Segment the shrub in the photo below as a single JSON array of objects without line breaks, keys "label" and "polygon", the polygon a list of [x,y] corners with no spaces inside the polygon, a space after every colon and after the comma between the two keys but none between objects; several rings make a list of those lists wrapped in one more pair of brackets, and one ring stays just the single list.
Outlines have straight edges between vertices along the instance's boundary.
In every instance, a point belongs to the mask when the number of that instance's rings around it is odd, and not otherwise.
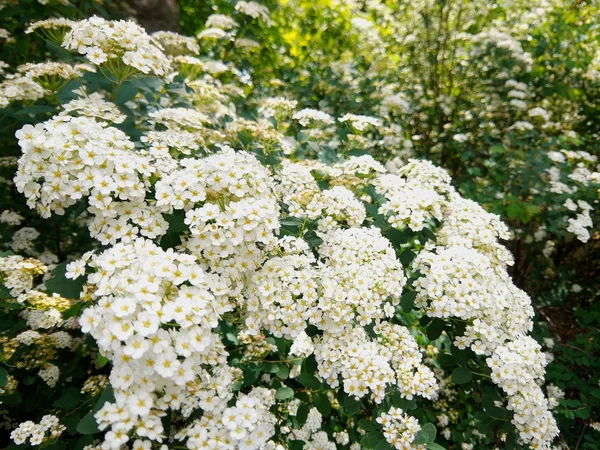
[{"label": "shrub", "polygon": [[[244,99],[250,74],[236,70],[231,62],[197,57],[230,32],[231,19],[212,16],[206,43],[164,32],[151,37],[135,23],[91,18],[75,22],[52,22],[60,61],[25,66],[22,75],[37,94],[11,98],[8,107],[17,107],[33,121],[15,132],[21,152],[13,186],[42,217],[61,217],[60,226],[71,232],[69,258],[50,271],[35,248],[16,247],[24,256],[6,253],[1,259],[0,274],[3,285],[1,397],[11,424],[13,444],[67,448],[299,448],[442,448],[437,442],[471,442],[487,446],[549,448],[558,431],[542,386],[546,357],[531,336],[533,310],[528,296],[513,284],[506,269],[514,260],[498,240],[508,238],[508,228],[495,216],[459,194],[445,170],[418,158],[387,168],[366,151],[395,145],[377,135],[388,119],[350,113],[337,115],[298,106],[294,98],[266,98],[258,105]],[[267,8],[252,2],[237,2],[237,12],[268,26],[272,21]],[[454,425],[463,409],[471,414],[477,431]],[[3,219],[18,226],[18,213],[12,212]]]}]

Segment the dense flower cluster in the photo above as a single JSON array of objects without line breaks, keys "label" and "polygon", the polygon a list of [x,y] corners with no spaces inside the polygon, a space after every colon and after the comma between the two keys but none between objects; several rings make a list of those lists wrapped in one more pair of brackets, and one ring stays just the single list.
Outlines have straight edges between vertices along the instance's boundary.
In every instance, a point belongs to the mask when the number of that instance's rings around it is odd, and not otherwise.
[{"label": "dense flower cluster", "polygon": [[43,217],[49,217],[52,212],[63,214],[64,210],[83,197],[88,197],[88,204],[101,212],[106,218],[111,216],[109,206],[116,197],[120,200],[139,202],[145,197],[147,181],[152,172],[148,158],[139,154],[134,151],[134,144],[127,135],[118,129],[88,117],[57,116],[46,122],[33,126],[27,125],[17,132],[17,137],[24,152],[19,161],[19,172],[15,178],[16,188],[27,197],[30,207],[35,207]]},{"label": "dense flower cluster", "polygon": [[146,74],[165,75],[171,70],[169,61],[159,46],[155,44],[144,29],[130,21],[110,21],[97,17],[92,18],[71,24],[71,28],[64,38],[62,45],[67,49],[76,51],[85,56],[92,64],[109,66],[114,60],[130,68],[134,71],[138,71]]},{"label": "dense flower cluster", "polygon": [[395,448],[400,450],[405,449],[422,449],[426,446],[412,444],[417,432],[421,429],[420,425],[416,419],[406,414],[400,408],[391,408],[388,412],[383,414],[377,418],[377,422],[381,424],[383,428],[383,432],[386,440],[389,443]]},{"label": "dense flower cluster", "polygon": [[[44,219],[79,203],[85,208],[81,220],[98,243],[80,258],[70,254],[65,277],[77,298],[48,294],[33,282],[48,270],[41,262],[14,255],[0,258],[0,280],[23,309],[18,315],[25,327],[9,342],[12,354],[23,345],[33,356],[18,368],[33,369],[46,385],[57,389],[67,382],[58,351],[79,349],[83,358],[96,357],[74,391],[91,399],[110,391],[114,396],[90,412],[101,433],[87,449],[162,448],[183,445],[190,449],[283,449],[289,440],[303,440],[305,449],[362,448],[348,409],[377,417],[375,426],[393,448],[426,448],[412,443],[421,428],[417,418],[383,400],[391,398],[409,403],[437,399],[448,382],[430,357],[451,343],[425,339],[418,319],[444,319],[447,330],[461,323],[452,344],[486,356],[494,383],[502,388],[523,443],[547,449],[557,430],[539,383],[544,376],[544,359],[529,334],[533,312],[529,297],[514,285],[506,270],[513,257],[498,241],[510,237],[500,218],[457,193],[447,171],[425,160],[398,158],[387,168],[370,154],[403,147],[402,157],[410,155],[411,141],[394,117],[409,114],[413,107],[397,86],[388,86],[385,102],[373,97],[378,112],[368,115],[340,112],[321,101],[317,110],[287,96],[260,92],[257,115],[238,112],[238,103],[250,91],[251,77],[235,63],[213,59],[228,54],[227,46],[250,48],[236,35],[240,23],[255,19],[268,26],[274,24],[270,10],[255,2],[237,1],[233,18],[218,13],[209,17],[197,40],[165,31],[150,36],[132,22],[93,18],[76,22],[53,20],[31,24],[29,31],[51,33],[63,47],[85,56],[114,87],[113,92],[87,92],[87,68],[56,63],[26,65],[0,84],[0,105],[19,100],[35,100],[58,88],[47,77],[80,78],[82,84],[51,119],[21,128],[16,134],[22,151],[14,184]],[[518,41],[503,31],[485,31],[472,38],[471,59],[490,46],[507,53],[527,70],[532,63]],[[14,442],[38,444],[59,436],[65,428],[52,418],[44,418],[42,428],[25,421],[12,433]],[[351,21],[354,31],[367,36],[359,46],[375,53],[384,38],[372,21],[358,16]],[[578,214],[567,227],[581,238],[591,226],[590,205],[576,197],[564,207]],[[554,115],[542,107],[523,108],[521,120],[548,124]],[[24,244],[36,229],[26,226],[12,234],[11,249],[27,253],[33,248]],[[124,104],[116,96],[124,80],[140,76],[137,94]],[[590,183],[595,173],[583,166],[569,174],[574,183]],[[526,101],[528,86],[507,82],[513,99]],[[341,61],[332,70],[351,81],[354,69]],[[22,217],[8,212],[0,215],[1,222],[18,226]],[[470,134],[452,131],[456,144],[470,142]],[[90,336],[85,340],[66,331],[74,329]],[[99,373],[101,362],[111,364]]]},{"label": "dense flower cluster", "polygon": [[[222,314],[232,309],[227,297],[228,288],[216,276],[208,273],[190,256],[162,250],[148,240],[138,239],[130,244],[117,244],[105,252],[93,257],[89,264],[98,270],[88,278],[97,287],[93,295],[99,299],[97,305],[86,309],[80,319],[82,330],[94,336],[102,352],[110,357],[114,365],[109,378],[115,392],[116,403],[105,406],[97,415],[104,427],[111,425],[113,431],[106,436],[106,448],[117,448],[128,439],[126,433],[133,428],[138,436],[161,441],[162,427],[159,417],[167,409],[181,409],[183,414],[189,415],[197,405],[210,412],[207,402],[213,402],[215,408],[220,407],[213,396],[217,393],[220,398],[230,394],[227,387],[235,376],[226,364],[225,353],[219,336],[212,332]],[[217,385],[210,381],[216,375]]]},{"label": "dense flower cluster", "polygon": [[549,404],[537,382],[543,377],[546,360],[538,343],[530,337],[524,336],[496,348],[491,357],[487,359],[487,363],[492,370],[492,378],[503,390],[508,396],[508,408],[514,411],[515,416],[512,421],[519,431],[520,437],[524,442],[530,442],[537,447],[543,447],[559,432],[556,423],[549,410]]},{"label": "dense flower cluster", "polygon": [[31,258],[25,258],[18,255],[14,255],[0,258],[0,279],[3,285],[10,289],[11,295],[16,296],[32,289],[34,285],[34,279],[46,273],[47,267],[38,260]]}]

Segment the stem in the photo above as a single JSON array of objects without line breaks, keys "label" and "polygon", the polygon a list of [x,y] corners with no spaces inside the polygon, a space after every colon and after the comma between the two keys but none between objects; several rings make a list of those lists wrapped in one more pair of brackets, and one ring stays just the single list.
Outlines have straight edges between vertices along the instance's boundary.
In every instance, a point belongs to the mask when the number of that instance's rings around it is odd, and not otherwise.
[{"label": "stem", "polygon": [[491,376],[489,375],[477,372],[471,370],[472,373],[479,376],[489,379],[491,379]]},{"label": "stem", "polygon": [[578,450],[584,435],[585,430],[587,425],[584,422],[583,427],[578,439],[574,450]]}]

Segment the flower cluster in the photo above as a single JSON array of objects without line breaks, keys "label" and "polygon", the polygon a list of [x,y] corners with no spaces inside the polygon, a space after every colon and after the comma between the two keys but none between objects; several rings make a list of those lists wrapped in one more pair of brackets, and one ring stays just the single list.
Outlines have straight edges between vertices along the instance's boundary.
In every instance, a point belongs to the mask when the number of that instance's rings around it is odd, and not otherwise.
[{"label": "flower cluster", "polygon": [[250,450],[262,448],[275,432],[275,417],[269,412],[269,408],[275,403],[274,392],[264,388],[255,388],[246,395],[240,395],[233,406],[212,411],[211,415],[205,415],[192,426],[180,432],[178,437],[188,437],[187,448],[214,448]]},{"label": "flower cluster", "polygon": [[[285,237],[278,244],[278,249],[281,254],[266,261],[260,269],[252,275],[252,280],[247,294],[246,305],[248,312],[245,325],[256,334],[260,333],[262,329],[266,329],[275,336],[284,336],[289,339],[300,337],[305,341],[307,336],[304,332],[309,322],[315,324],[321,322],[321,315],[316,305],[318,298],[318,272],[315,266],[315,259],[305,241],[297,238]],[[300,348],[308,346],[312,347],[310,343],[301,344],[294,339],[295,351],[305,353]]]},{"label": "flower cluster", "polygon": [[[137,72],[156,75],[166,75],[171,70],[169,61],[160,47],[155,44],[143,28],[130,21],[108,21],[99,17],[94,17],[71,24],[71,28],[65,36],[62,44],[65,48],[86,56],[88,60],[94,64],[109,68],[114,60],[130,69],[132,74]],[[119,73],[122,77],[125,73]]]},{"label": "flower cluster", "polygon": [[402,229],[407,226],[414,231],[419,231],[432,219],[442,220],[444,208],[448,199],[448,194],[454,191],[450,184],[450,179],[447,172],[434,166],[426,161],[410,160],[409,164],[403,167],[395,174],[382,174],[374,183],[377,193],[386,198],[379,208],[379,213],[387,217],[388,222],[395,228]]},{"label": "flower cluster", "polygon": [[447,247],[433,247],[418,254],[412,266],[424,275],[414,283],[417,294],[416,302],[429,316],[443,318],[456,317],[468,322],[464,335],[456,339],[455,344],[460,347],[470,346],[473,351],[479,354],[489,354],[498,346],[514,336],[526,334],[531,330],[533,313],[528,296],[513,285],[503,266],[495,266],[488,256],[476,250],[458,245],[454,245]]},{"label": "flower cluster", "polygon": [[114,216],[108,208],[115,198],[137,202],[144,200],[148,179],[152,172],[148,158],[135,152],[133,143],[127,135],[118,129],[88,117],[57,116],[50,120],[34,126],[26,125],[16,133],[23,153],[19,161],[19,168],[15,181],[16,188],[27,197],[29,206],[36,208],[43,217],[49,217],[52,212],[63,214],[65,209],[84,197],[88,197],[88,203],[107,217]]},{"label": "flower cluster", "polygon": [[317,110],[306,108],[293,114],[292,118],[298,121],[302,126],[315,125],[329,125],[334,123],[334,120],[332,116],[324,112]]},{"label": "flower cluster", "polygon": [[0,280],[10,291],[11,295],[16,296],[32,289],[35,278],[40,276],[46,273],[47,268],[44,264],[37,260],[32,258],[27,258],[17,255],[0,257]]},{"label": "flower cluster", "polygon": [[521,440],[533,446],[544,447],[559,433],[556,423],[549,410],[549,404],[537,382],[543,377],[546,359],[538,343],[530,337],[522,336],[495,349],[491,357],[487,359],[487,364],[492,370],[492,380],[499,385],[508,396],[508,408],[514,412],[514,417],[512,421],[519,431]]},{"label": "flower cluster", "polygon": [[278,207],[270,175],[254,156],[244,152],[235,152],[231,147],[225,147],[220,151],[202,159],[187,159],[181,161],[182,168],[167,175],[156,184],[157,205],[186,210],[185,221],[192,234],[182,243],[186,249],[210,263],[210,270],[222,274],[234,285],[248,271],[257,267],[264,247],[268,247],[275,242],[275,233],[278,229]]},{"label": "flower cluster", "polygon": [[30,445],[40,445],[46,442],[50,442],[60,436],[66,429],[66,427],[60,424],[58,418],[53,415],[44,415],[39,424],[29,421],[21,423],[18,428],[11,433],[11,437],[17,445],[25,444],[29,439]]},{"label": "flower cluster", "polygon": [[424,449],[425,445],[414,445],[412,442],[421,428],[418,422],[415,418],[408,415],[399,408],[392,407],[388,412],[381,415],[375,420],[383,427],[383,433],[386,441],[396,449],[403,450]]},{"label": "flower cluster", "polygon": [[[112,432],[106,435],[107,448],[118,448],[122,442],[115,435],[127,437],[124,433],[134,428],[138,436],[161,440],[162,428],[159,417],[167,408],[181,409],[183,414],[189,415],[197,403],[206,409],[205,401],[213,401],[214,390],[222,390],[220,396],[228,395],[227,383],[231,383],[232,375],[226,376],[225,354],[219,336],[212,331],[218,324],[219,317],[232,308],[227,299],[227,287],[214,275],[207,273],[191,256],[163,250],[147,240],[138,239],[129,244],[118,244],[91,259],[89,264],[97,270],[87,280],[97,286],[93,296],[98,299],[98,303],[84,311],[80,320],[82,331],[94,336],[101,351],[113,360],[110,382],[115,392],[116,402],[104,407],[97,416],[104,426],[112,425]],[[212,387],[212,371],[222,372],[218,384]],[[183,404],[181,399],[195,397]],[[127,413],[117,413],[117,409]]]}]

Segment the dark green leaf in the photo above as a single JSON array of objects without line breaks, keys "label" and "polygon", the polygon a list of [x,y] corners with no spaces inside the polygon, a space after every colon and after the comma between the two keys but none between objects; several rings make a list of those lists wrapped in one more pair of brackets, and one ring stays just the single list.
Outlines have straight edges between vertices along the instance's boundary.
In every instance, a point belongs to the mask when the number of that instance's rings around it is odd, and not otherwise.
[{"label": "dark green leaf", "polygon": [[452,373],[452,381],[457,384],[463,384],[467,383],[471,381],[473,377],[472,372],[468,369],[464,367],[457,367]]},{"label": "dark green leaf", "polygon": [[312,389],[317,389],[321,388],[321,382],[314,376],[310,374],[305,373],[301,373],[294,379],[296,380],[301,384],[307,388]]},{"label": "dark green leaf", "polygon": [[384,439],[380,441],[379,442],[374,448],[374,450],[392,450],[396,449],[386,440]]},{"label": "dark green leaf", "polygon": [[312,406],[304,404],[299,406],[297,411],[296,418],[297,419],[300,426],[301,428],[306,422],[307,418],[310,411],[311,407]]},{"label": "dark green leaf", "polygon": [[431,442],[433,443],[428,443],[426,447],[429,450],[446,450],[445,448],[438,444]]},{"label": "dark green leaf", "polygon": [[362,429],[368,432],[369,431],[374,431],[378,429],[377,427],[371,420],[367,419],[360,419],[358,422],[357,426]]},{"label": "dark green leaf", "polygon": [[70,409],[76,406],[81,402],[83,398],[78,389],[74,387],[68,387],[63,393],[55,402],[54,400],[53,406],[64,409]]},{"label": "dark green leaf", "polygon": [[21,403],[22,399],[22,398],[19,392],[12,392],[14,393],[4,396],[0,396],[0,402],[1,400],[3,406],[7,406],[14,405]]},{"label": "dark green leaf", "polygon": [[303,450],[304,448],[304,441],[298,440],[291,440],[287,442],[287,446],[289,450]]},{"label": "dark green leaf", "polygon": [[72,306],[62,313],[63,319],[69,319],[69,318],[78,316],[85,305],[83,302],[78,302],[72,305]]},{"label": "dark green leaf", "polygon": [[327,417],[331,414],[331,405],[329,401],[328,396],[323,392],[317,392],[313,398],[313,402],[318,411],[324,416]]},{"label": "dark green leaf", "polygon": [[343,408],[344,406],[345,412],[349,415],[353,415],[357,413],[361,406],[361,402],[348,395],[344,392],[342,403]]},{"label": "dark green leaf", "polygon": [[85,416],[77,425],[77,430],[80,434],[87,435],[93,434],[99,432],[98,426],[94,417],[95,412],[93,411]]},{"label": "dark green leaf", "polygon": [[317,368],[317,363],[313,353],[310,356],[305,359],[302,363],[301,370],[302,373],[312,374],[316,372]]},{"label": "dark green leaf", "polygon": [[65,298],[78,299],[81,292],[82,292],[86,277],[82,276],[74,280],[65,278],[65,276],[67,261],[60,264],[52,271],[53,277],[45,283],[46,289],[52,293],[56,293]]},{"label": "dark green leaf", "polygon": [[416,297],[416,293],[413,291],[405,291],[402,295],[401,297],[400,304],[404,312],[410,312],[414,308],[414,304]]},{"label": "dark green leaf", "polygon": [[56,108],[54,107],[49,106],[45,105],[34,105],[22,109],[15,113],[15,115],[39,114],[44,113],[52,113],[56,112]]},{"label": "dark green leaf", "polygon": [[438,339],[442,333],[444,326],[444,322],[443,320],[438,318],[434,318],[430,323],[427,328],[427,336],[431,341]]},{"label": "dark green leaf", "polygon": [[412,262],[416,256],[416,255],[413,251],[409,250],[404,250],[400,256],[400,260],[403,266],[408,267]]},{"label": "dark green leaf", "polygon": [[372,431],[366,433],[361,439],[360,443],[362,448],[370,449],[374,449],[382,440],[385,441],[385,437],[381,431]]}]

